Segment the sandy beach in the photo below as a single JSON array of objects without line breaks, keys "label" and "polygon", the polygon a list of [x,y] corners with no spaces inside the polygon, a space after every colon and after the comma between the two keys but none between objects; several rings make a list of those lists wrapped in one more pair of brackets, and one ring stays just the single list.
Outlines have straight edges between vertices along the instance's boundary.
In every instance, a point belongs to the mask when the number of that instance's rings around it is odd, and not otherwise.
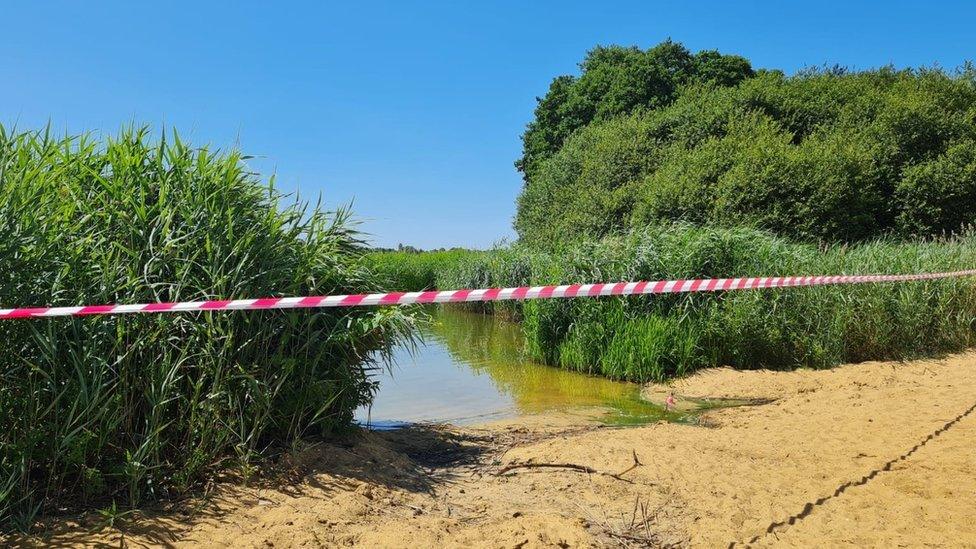
[{"label": "sandy beach", "polygon": [[686,397],[733,397],[767,403],[708,411],[697,425],[660,423],[638,427],[605,427],[586,414],[555,413],[466,428],[423,426],[398,431],[360,433],[341,443],[320,444],[291,454],[272,477],[243,484],[229,481],[216,485],[208,496],[161,511],[126,517],[112,527],[98,527],[98,518],[54,522],[46,536],[8,541],[24,545],[274,547],[360,546],[379,547],[483,546],[488,547],[668,546],[710,547],[751,546],[976,546],[976,453],[976,354],[968,353],[937,360],[847,365],[830,370],[789,372],[709,370],[678,381],[671,387],[647,387],[644,394],[653,401],[674,390],[680,406]]}]

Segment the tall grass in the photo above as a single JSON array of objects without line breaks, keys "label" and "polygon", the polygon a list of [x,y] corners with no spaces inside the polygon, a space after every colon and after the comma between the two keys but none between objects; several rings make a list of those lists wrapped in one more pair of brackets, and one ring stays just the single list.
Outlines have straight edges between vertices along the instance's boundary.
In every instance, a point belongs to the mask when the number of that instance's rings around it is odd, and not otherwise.
[{"label": "tall grass", "polygon": [[[220,464],[245,464],[268,451],[309,435],[327,435],[350,424],[353,409],[369,400],[374,388],[365,371],[407,325],[398,309],[228,312],[0,321],[0,528],[27,527],[39,511],[111,501],[130,506],[186,491]],[[0,131],[0,307],[45,306],[359,292],[379,289],[358,259],[363,247],[345,209],[330,213],[284,197],[246,169],[242,155],[192,147],[173,136],[152,142],[145,130],[124,131],[118,138],[100,141],[87,136],[55,138],[46,133],[16,133]]]},{"label": "tall grass", "polygon": [[[706,294],[535,301],[507,305],[522,321],[529,356],[544,363],[620,379],[640,381],[662,380],[708,366],[787,369],[799,367],[823,368],[847,362],[881,359],[901,359],[964,349],[976,343],[976,280],[966,278],[935,281],[727,292]],[[819,247],[791,242],[751,229],[707,229],[677,225],[646,229],[549,253],[517,246],[459,262],[438,275],[439,288],[502,286],[711,277],[930,272],[971,268],[976,264],[976,237],[971,235],[934,242],[902,242],[880,241],[854,246]]]},{"label": "tall grass", "polygon": [[421,291],[434,289],[437,282],[437,275],[449,267],[469,258],[477,257],[484,252],[464,249],[452,249],[450,250],[423,252],[401,251],[381,251],[368,253],[364,257],[364,262],[374,273],[378,282],[389,291]]}]

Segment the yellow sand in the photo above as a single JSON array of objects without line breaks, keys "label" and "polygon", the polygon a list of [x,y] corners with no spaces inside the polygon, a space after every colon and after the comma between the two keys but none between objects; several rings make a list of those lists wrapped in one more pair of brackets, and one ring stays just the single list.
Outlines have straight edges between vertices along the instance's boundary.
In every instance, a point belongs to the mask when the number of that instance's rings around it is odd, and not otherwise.
[{"label": "yellow sand", "polygon": [[[46,536],[15,543],[106,544],[241,547],[309,547],[338,545],[435,547],[440,546],[531,547],[676,545],[702,547],[753,546],[875,546],[976,546],[976,354],[969,353],[944,360],[906,363],[868,363],[821,371],[778,372],[711,370],[677,382],[673,388],[679,396],[773,398],[770,404],[713,411],[698,425],[659,424],[628,428],[603,428],[583,414],[541,415],[468,429],[420,428],[394,433],[369,433],[345,445],[331,444],[309,449],[283,465],[292,481],[260,486],[220,485],[209,498],[181,510],[139,517],[117,528],[93,533],[73,522],[56,522]],[[503,466],[527,462],[584,466],[594,473],[564,468],[517,468],[498,476]],[[645,389],[652,398],[662,398],[662,387]]]}]

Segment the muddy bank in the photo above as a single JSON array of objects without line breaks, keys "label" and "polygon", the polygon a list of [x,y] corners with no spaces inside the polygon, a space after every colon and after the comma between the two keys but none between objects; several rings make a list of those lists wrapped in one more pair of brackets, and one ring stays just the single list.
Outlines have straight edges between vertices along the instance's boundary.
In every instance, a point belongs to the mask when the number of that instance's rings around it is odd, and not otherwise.
[{"label": "muddy bank", "polygon": [[[976,354],[968,353],[937,361],[858,364],[825,371],[773,372],[707,371],[675,383],[674,391],[681,396],[762,399],[768,404],[710,411],[701,425],[659,423],[640,427],[607,427],[585,414],[552,413],[463,429],[420,427],[402,431],[362,434],[342,444],[321,445],[298,453],[284,464],[289,473],[274,485],[220,485],[209,499],[153,516],[132,517],[122,524],[93,533],[75,523],[56,524],[46,537],[17,542],[146,546],[307,547],[327,545],[404,546],[464,545],[502,547],[601,546],[858,545],[976,545],[976,523],[970,516],[976,505]],[[667,392],[650,386],[644,392],[653,399]]]}]

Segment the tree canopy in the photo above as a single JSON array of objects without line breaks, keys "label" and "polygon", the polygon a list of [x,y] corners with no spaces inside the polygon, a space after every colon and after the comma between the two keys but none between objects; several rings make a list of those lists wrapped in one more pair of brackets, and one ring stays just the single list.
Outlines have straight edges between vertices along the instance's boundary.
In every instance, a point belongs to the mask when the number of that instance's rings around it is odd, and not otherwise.
[{"label": "tree canopy", "polygon": [[579,77],[556,77],[525,132],[523,156],[518,162],[526,181],[518,202],[515,226],[521,240],[544,245],[574,236],[597,236],[655,223],[681,221],[704,225],[754,226],[800,240],[855,241],[886,235],[928,237],[957,231],[976,220],[976,72],[970,64],[960,70],[883,68],[856,72],[838,68],[804,70],[790,77],[779,71],[753,71],[747,59],[711,52],[691,53],[670,40],[648,50],[616,47],[596,48],[585,57]]},{"label": "tree canopy", "polygon": [[594,121],[606,120],[642,108],[657,108],[672,103],[680,87],[695,82],[705,82],[723,86],[731,86],[753,75],[751,65],[743,57],[723,55],[714,50],[693,54],[680,44],[669,40],[649,49],[615,46],[597,47],[590,51],[580,65],[581,76],[559,76],[553,80],[545,97],[539,98],[534,120],[530,122],[523,137],[523,155],[515,165],[526,174],[532,173],[535,166],[558,150],[569,135]]}]

